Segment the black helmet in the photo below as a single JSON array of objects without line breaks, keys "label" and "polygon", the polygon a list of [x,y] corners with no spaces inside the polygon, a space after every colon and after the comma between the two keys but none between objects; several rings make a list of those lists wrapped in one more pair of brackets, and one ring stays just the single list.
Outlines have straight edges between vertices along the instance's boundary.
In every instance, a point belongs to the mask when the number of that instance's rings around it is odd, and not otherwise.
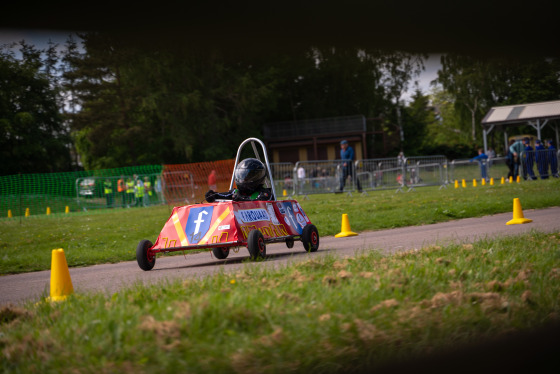
[{"label": "black helmet", "polygon": [[257,159],[253,158],[248,158],[241,161],[237,166],[235,170],[234,180],[235,180],[238,189],[243,192],[251,192],[259,186],[263,181],[266,175],[266,170],[265,166],[262,162]]}]

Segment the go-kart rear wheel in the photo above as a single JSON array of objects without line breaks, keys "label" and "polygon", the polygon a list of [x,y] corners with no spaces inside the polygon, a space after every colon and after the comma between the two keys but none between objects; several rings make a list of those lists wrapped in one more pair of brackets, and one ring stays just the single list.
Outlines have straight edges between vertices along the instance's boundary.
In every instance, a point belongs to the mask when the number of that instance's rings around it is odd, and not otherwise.
[{"label": "go-kart rear wheel", "polygon": [[150,254],[149,250],[153,245],[151,241],[147,240],[141,240],[137,247],[136,254],[138,264],[141,269],[145,271],[151,270],[154,266],[156,260],[155,255]]},{"label": "go-kart rear wheel", "polygon": [[264,258],[266,254],[266,245],[263,234],[259,230],[255,229],[250,232],[248,238],[247,242],[247,246],[250,256],[250,258],[254,260],[258,258]]},{"label": "go-kart rear wheel", "polygon": [[213,254],[217,259],[225,259],[228,257],[230,250],[228,247],[215,247],[211,249]]},{"label": "go-kart rear wheel", "polygon": [[309,252],[317,252],[319,245],[319,236],[317,228],[312,224],[307,224],[303,229],[301,237],[301,240],[306,251]]}]

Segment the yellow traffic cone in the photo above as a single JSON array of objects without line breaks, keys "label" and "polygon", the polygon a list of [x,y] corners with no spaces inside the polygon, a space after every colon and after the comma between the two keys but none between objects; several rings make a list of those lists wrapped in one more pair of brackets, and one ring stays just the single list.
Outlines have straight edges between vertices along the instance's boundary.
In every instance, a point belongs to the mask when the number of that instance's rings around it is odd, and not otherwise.
[{"label": "yellow traffic cone", "polygon": [[29,208],[26,208],[25,215],[25,217],[29,217],[30,216],[30,212]]},{"label": "yellow traffic cone", "polygon": [[60,301],[65,300],[67,296],[73,293],[73,287],[63,249],[54,249],[52,252],[51,277],[50,284],[50,301]]},{"label": "yellow traffic cone", "polygon": [[353,236],[357,236],[358,234],[354,232],[351,231],[349,222],[347,214],[342,214],[342,219],[341,232],[335,235],[336,238],[343,237]]},{"label": "yellow traffic cone", "polygon": [[513,219],[507,222],[506,225],[518,224],[522,224],[532,222],[532,221],[533,220],[524,218],[524,215],[522,211],[521,204],[519,198],[514,198],[513,203]]},{"label": "yellow traffic cone", "polygon": [[490,181],[490,185],[492,185],[493,187],[494,183],[494,178],[491,178]]},{"label": "yellow traffic cone", "polygon": [[287,196],[287,192],[285,188],[283,191],[283,195],[284,197]]},{"label": "yellow traffic cone", "polygon": [[465,188],[467,187],[465,179],[462,179],[462,187]]},{"label": "yellow traffic cone", "polygon": [[500,181],[501,184],[505,184],[505,179],[503,176],[501,179],[501,183]]},{"label": "yellow traffic cone", "polygon": [[66,206],[65,209],[65,213],[69,213],[69,206]]},{"label": "yellow traffic cone", "polygon": [[481,185],[484,185],[482,186],[486,185],[486,182],[484,178],[482,178],[481,181]]},{"label": "yellow traffic cone", "polygon": [[8,218],[12,218],[12,214],[11,210],[8,210]]},{"label": "yellow traffic cone", "polygon": [[46,211],[46,215],[50,215],[51,213],[51,211],[50,207],[47,207]]},{"label": "yellow traffic cone", "polygon": [[518,183],[520,183],[520,177],[518,174],[516,181]]},{"label": "yellow traffic cone", "polygon": [[509,178],[509,182],[510,184],[513,183],[513,178],[511,175]]},{"label": "yellow traffic cone", "polygon": [[455,180],[454,187],[456,188],[460,187],[459,186],[458,180]]},{"label": "yellow traffic cone", "polygon": [[473,179],[473,187],[477,187],[477,183],[476,179]]}]

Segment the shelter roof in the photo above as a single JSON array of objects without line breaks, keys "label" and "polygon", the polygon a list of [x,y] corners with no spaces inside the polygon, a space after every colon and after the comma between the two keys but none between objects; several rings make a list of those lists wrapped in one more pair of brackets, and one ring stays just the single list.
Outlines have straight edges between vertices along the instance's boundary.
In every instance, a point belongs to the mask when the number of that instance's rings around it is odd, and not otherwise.
[{"label": "shelter roof", "polygon": [[522,125],[532,121],[543,120],[560,119],[560,101],[547,101],[549,102],[544,102],[525,104],[492,107],[481,122],[482,126],[487,128],[493,125],[501,126],[504,125]]}]

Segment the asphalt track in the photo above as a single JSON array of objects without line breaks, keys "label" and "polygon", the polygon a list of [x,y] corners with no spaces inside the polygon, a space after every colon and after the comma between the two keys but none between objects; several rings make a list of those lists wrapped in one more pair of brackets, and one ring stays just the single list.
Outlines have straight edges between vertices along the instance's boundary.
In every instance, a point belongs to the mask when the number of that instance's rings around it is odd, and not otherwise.
[{"label": "asphalt track", "polygon": [[[208,252],[158,257],[154,268],[150,271],[142,271],[134,261],[68,269],[75,293],[102,292],[111,294],[125,287],[130,287],[140,283],[161,286],[165,280],[183,279],[193,277],[202,277],[220,272],[236,272],[247,266],[271,266],[276,267],[325,255],[351,256],[372,250],[380,251],[387,254],[434,245],[446,245],[452,243],[471,243],[480,239],[527,233],[533,230],[541,232],[560,232],[560,206],[544,209],[523,211],[524,217],[534,220],[530,223],[511,225],[505,225],[512,217],[512,213],[505,213],[476,218],[470,218],[441,223],[358,233],[360,235],[342,238],[320,237],[320,249],[315,253],[306,253],[301,243],[297,241],[292,249],[288,249],[283,243],[269,244],[267,248],[267,260],[263,262],[247,262],[248,250],[242,246],[237,253],[231,252],[227,260],[217,260]],[[30,301],[36,301],[49,293],[51,271],[46,271],[0,276],[0,307],[9,304],[15,305]]]}]

